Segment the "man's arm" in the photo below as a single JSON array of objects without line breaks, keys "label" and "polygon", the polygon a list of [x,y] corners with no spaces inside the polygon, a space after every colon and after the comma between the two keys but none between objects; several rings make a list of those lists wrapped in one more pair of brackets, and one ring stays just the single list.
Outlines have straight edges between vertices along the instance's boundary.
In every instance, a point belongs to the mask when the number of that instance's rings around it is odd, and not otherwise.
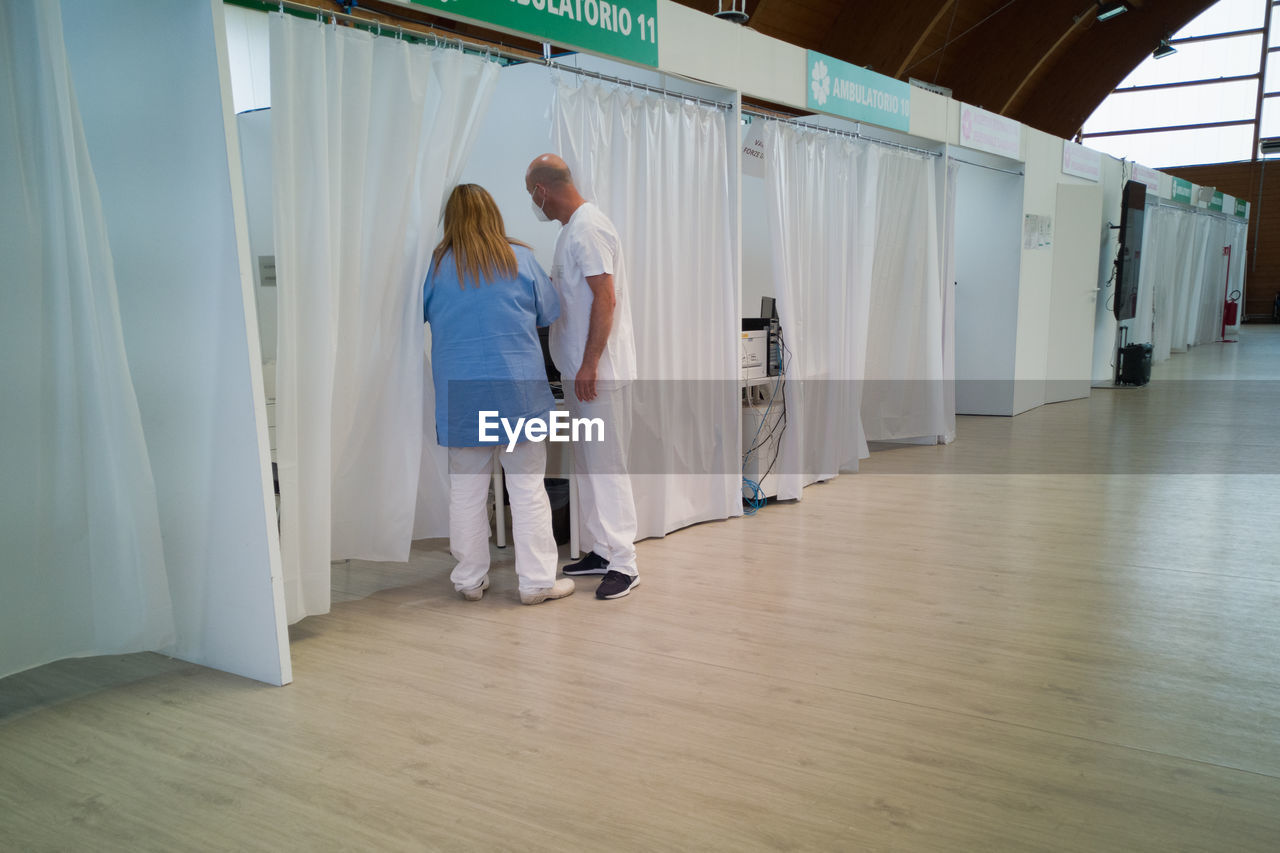
[{"label": "man's arm", "polygon": [[616,297],[612,273],[605,273],[585,277],[593,295],[593,300],[589,320],[588,334],[581,367],[575,378],[575,394],[580,401],[593,401],[597,395],[596,391],[598,364],[606,345],[612,327]]}]

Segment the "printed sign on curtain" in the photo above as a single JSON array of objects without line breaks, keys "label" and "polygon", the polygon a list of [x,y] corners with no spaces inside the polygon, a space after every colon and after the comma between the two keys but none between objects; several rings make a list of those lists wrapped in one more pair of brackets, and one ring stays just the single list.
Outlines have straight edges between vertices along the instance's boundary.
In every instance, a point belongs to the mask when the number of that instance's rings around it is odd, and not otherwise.
[{"label": "printed sign on curtain", "polygon": [[748,127],[744,136],[742,148],[742,169],[745,174],[761,178],[766,177],[766,151],[763,140],[763,129],[764,121],[754,119]]},{"label": "printed sign on curtain", "polygon": [[415,4],[481,23],[493,25],[537,38],[654,67],[658,66],[657,0],[409,0]]},{"label": "printed sign on curtain", "polygon": [[1100,180],[1102,162],[1100,153],[1070,141],[1064,141],[1062,169],[1064,174],[1072,175],[1096,182]]},{"label": "printed sign on curtain", "polygon": [[966,104],[961,104],[961,115],[960,145],[1016,160],[1021,160],[1021,125],[1015,121]]},{"label": "printed sign on curtain", "polygon": [[814,51],[808,51],[806,86],[808,108],[901,131],[909,131],[911,88],[908,84]]}]

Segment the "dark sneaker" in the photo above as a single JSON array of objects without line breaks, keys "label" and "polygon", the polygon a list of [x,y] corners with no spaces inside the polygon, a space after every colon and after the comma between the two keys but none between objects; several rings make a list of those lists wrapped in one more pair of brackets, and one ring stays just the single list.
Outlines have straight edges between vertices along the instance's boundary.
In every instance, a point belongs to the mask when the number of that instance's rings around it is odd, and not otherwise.
[{"label": "dark sneaker", "polygon": [[610,570],[605,575],[596,590],[596,597],[603,600],[608,599],[614,599],[626,596],[639,585],[639,576],[630,576],[618,571]]},{"label": "dark sneaker", "polygon": [[576,562],[563,566],[562,573],[567,576],[600,575],[604,575],[608,570],[609,561],[592,551]]}]

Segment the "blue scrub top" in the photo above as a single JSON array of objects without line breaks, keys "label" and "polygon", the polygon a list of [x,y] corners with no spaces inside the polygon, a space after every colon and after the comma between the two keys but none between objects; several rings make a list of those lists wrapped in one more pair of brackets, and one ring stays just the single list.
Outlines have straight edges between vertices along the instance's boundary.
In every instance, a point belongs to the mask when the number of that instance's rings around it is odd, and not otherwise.
[{"label": "blue scrub top", "polygon": [[[519,265],[515,278],[493,278],[460,286],[452,249],[430,271],[424,285],[424,318],[432,327],[431,357],[434,386],[437,441],[442,447],[492,446],[479,440],[478,417],[481,410],[496,411],[514,427],[517,418],[546,418],[555,404],[548,382],[537,328],[551,325],[560,315],[559,299],[547,276],[527,247],[512,245]],[[508,436],[500,426],[492,432],[505,447]]]}]

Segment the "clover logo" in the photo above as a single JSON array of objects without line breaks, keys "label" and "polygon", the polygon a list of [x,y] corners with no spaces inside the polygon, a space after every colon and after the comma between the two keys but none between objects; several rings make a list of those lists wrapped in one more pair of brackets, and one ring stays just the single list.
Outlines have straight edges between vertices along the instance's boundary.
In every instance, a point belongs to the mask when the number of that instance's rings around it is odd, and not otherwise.
[{"label": "clover logo", "polygon": [[814,100],[819,107],[825,104],[831,91],[831,82],[825,62],[819,60],[813,65],[811,85]]}]

